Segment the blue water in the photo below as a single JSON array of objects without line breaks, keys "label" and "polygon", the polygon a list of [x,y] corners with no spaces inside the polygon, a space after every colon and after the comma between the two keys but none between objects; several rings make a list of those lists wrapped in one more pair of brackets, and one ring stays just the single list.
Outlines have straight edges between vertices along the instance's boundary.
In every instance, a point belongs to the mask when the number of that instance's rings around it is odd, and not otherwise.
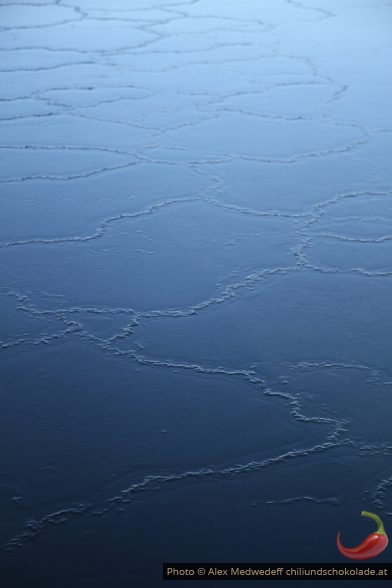
[{"label": "blue water", "polygon": [[[0,370],[0,575],[5,585],[18,587],[155,587],[162,584],[162,562],[346,562],[335,546],[339,529],[344,544],[354,546],[374,530],[374,522],[360,518],[362,509],[380,514],[387,530],[392,528],[391,418],[392,414],[392,111],[392,4],[378,0],[274,0],[105,0],[9,1],[0,3]],[[390,548],[373,561],[390,562]]]}]

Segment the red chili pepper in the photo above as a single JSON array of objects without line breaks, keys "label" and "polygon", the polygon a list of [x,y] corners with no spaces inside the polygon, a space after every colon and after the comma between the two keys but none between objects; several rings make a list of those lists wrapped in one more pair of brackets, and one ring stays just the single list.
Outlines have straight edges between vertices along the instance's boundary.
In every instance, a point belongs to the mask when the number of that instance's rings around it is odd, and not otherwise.
[{"label": "red chili pepper", "polygon": [[388,539],[381,519],[376,515],[369,512],[363,511],[361,516],[366,516],[375,520],[378,526],[377,531],[371,534],[359,545],[353,548],[347,548],[343,547],[340,541],[340,532],[338,533],[337,540],[337,545],[341,554],[350,559],[359,560],[369,559],[377,556],[385,549],[388,543]]}]

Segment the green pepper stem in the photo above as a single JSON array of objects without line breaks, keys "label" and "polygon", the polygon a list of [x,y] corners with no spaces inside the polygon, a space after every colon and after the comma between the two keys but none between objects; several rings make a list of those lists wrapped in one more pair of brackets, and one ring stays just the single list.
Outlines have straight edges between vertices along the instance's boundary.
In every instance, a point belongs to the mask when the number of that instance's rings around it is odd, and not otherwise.
[{"label": "green pepper stem", "polygon": [[366,511],[362,511],[362,516],[366,516],[372,518],[377,523],[378,527],[376,532],[380,535],[386,535],[386,533],[382,522],[380,518],[375,514]]}]

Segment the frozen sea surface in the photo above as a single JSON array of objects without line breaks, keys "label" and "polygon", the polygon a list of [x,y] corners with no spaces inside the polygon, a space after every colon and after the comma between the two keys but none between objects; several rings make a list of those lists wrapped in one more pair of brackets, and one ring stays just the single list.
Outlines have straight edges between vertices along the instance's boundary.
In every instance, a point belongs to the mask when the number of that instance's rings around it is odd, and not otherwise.
[{"label": "frozen sea surface", "polygon": [[[1,582],[8,587],[159,587],[163,561],[341,562],[334,540],[340,529],[347,545],[359,543],[374,527],[359,517],[362,509],[380,513],[387,529],[392,529],[392,110],[392,4],[381,0],[111,0],[14,0],[0,2],[0,437],[0,554]],[[391,561],[387,551],[377,561]]]}]

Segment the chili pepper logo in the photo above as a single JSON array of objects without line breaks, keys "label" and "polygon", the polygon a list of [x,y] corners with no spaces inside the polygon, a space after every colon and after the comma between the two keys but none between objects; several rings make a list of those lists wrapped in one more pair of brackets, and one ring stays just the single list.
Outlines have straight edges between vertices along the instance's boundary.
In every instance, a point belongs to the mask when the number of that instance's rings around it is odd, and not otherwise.
[{"label": "chili pepper logo", "polygon": [[348,558],[356,560],[366,560],[377,556],[388,546],[388,539],[381,519],[376,515],[370,512],[362,511],[362,516],[366,516],[372,518],[378,525],[377,531],[371,534],[359,545],[353,548],[347,548],[343,547],[340,541],[340,530],[337,536],[337,546],[341,554]]}]

